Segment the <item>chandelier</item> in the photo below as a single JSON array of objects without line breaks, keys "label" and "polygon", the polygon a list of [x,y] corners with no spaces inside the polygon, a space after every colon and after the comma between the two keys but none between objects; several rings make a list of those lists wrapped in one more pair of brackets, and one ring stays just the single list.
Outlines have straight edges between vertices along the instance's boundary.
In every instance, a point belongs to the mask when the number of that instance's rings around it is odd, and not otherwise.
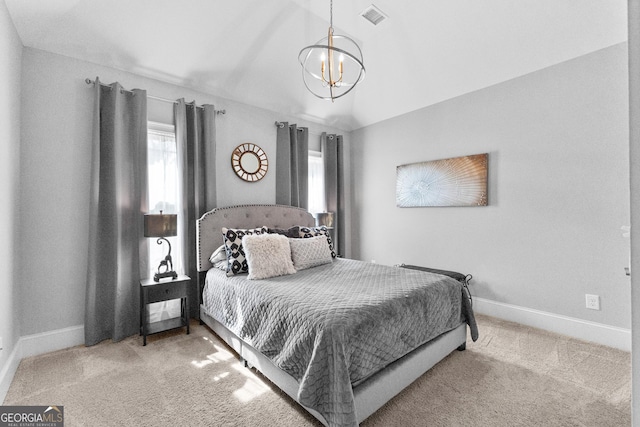
[{"label": "chandelier", "polygon": [[349,93],[365,77],[365,69],[361,50],[355,41],[346,36],[334,34],[333,25],[333,0],[330,4],[330,24],[327,37],[323,38],[314,44],[301,49],[298,59],[303,69],[302,75],[305,86],[312,94],[319,98],[332,101]]}]

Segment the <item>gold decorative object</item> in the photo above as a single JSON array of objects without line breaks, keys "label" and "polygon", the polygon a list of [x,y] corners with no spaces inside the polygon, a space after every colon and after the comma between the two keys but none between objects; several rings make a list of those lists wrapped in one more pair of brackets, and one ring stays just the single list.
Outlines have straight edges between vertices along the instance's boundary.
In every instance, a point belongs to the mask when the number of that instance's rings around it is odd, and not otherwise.
[{"label": "gold decorative object", "polygon": [[303,48],[299,53],[298,59],[302,67],[303,82],[308,90],[314,95],[319,98],[332,101],[349,93],[365,76],[362,51],[355,41],[347,36],[334,34],[333,23],[333,2],[330,1],[330,23],[327,35],[314,44]]},{"label": "gold decorative object", "polygon": [[236,147],[232,153],[231,160],[232,167],[238,177],[248,182],[255,182],[260,180],[266,175],[268,168],[268,160],[266,154],[258,145],[251,143],[243,143]]}]

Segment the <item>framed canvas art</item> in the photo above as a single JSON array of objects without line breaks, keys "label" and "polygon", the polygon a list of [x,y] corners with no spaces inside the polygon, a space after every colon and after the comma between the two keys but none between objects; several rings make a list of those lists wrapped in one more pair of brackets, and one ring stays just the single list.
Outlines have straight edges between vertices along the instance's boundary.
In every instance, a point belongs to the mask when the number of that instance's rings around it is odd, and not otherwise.
[{"label": "framed canvas art", "polygon": [[397,167],[396,198],[397,207],[455,206],[486,206],[488,202],[487,193],[488,153],[402,165]]}]

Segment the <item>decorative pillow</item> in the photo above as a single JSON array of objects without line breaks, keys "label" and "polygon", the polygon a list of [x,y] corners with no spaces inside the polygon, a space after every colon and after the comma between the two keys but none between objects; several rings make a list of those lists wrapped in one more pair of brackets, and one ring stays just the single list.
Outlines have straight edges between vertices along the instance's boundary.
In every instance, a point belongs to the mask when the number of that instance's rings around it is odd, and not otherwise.
[{"label": "decorative pillow", "polygon": [[279,234],[292,238],[296,238],[300,237],[300,227],[298,226],[294,226],[287,229],[269,228],[268,232],[272,234]]},{"label": "decorative pillow", "polygon": [[292,274],[296,272],[291,257],[291,251],[288,237],[278,234],[263,234],[261,235],[245,235],[242,240],[242,244],[245,253],[248,266],[248,279],[253,280]]},{"label": "decorative pillow", "polygon": [[293,238],[288,240],[291,248],[291,257],[296,270],[301,270],[317,266],[330,263],[333,261],[332,255],[326,237],[322,235],[309,238]]},{"label": "decorative pillow", "polygon": [[300,227],[299,237],[303,238],[307,238],[324,235],[326,238],[331,252],[331,256],[334,258],[337,256],[335,252],[332,240],[328,228],[325,226],[320,226],[318,227]]},{"label": "decorative pillow", "polygon": [[268,230],[267,226],[258,228],[250,229],[238,229],[222,228],[225,249],[227,254],[227,275],[230,276],[237,274],[248,272],[248,267],[244,251],[242,245],[242,238],[246,235],[251,235],[266,234]]},{"label": "decorative pillow", "polygon": [[223,244],[215,250],[212,254],[209,259],[212,264],[214,265],[220,261],[227,261],[227,255],[225,247],[225,245]]}]

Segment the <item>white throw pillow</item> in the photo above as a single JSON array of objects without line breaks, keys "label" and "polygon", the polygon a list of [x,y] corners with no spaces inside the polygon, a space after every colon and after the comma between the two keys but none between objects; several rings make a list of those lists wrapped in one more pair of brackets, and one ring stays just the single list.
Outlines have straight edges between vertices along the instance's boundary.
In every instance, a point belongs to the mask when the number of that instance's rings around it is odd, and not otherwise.
[{"label": "white throw pillow", "polygon": [[289,239],[291,250],[291,255],[294,266],[296,270],[301,270],[325,264],[331,263],[333,259],[331,250],[327,238],[323,235],[306,238],[295,238]]},{"label": "white throw pillow", "polygon": [[282,235],[276,234],[264,234],[260,235],[245,235],[242,239],[242,244],[248,266],[248,279],[252,280],[292,274],[296,272],[292,262],[290,246],[288,238]]},{"label": "white throw pillow", "polygon": [[227,254],[226,250],[225,245],[222,245],[216,249],[212,254],[209,259],[212,264],[215,265],[219,262],[222,261],[227,261]]}]

